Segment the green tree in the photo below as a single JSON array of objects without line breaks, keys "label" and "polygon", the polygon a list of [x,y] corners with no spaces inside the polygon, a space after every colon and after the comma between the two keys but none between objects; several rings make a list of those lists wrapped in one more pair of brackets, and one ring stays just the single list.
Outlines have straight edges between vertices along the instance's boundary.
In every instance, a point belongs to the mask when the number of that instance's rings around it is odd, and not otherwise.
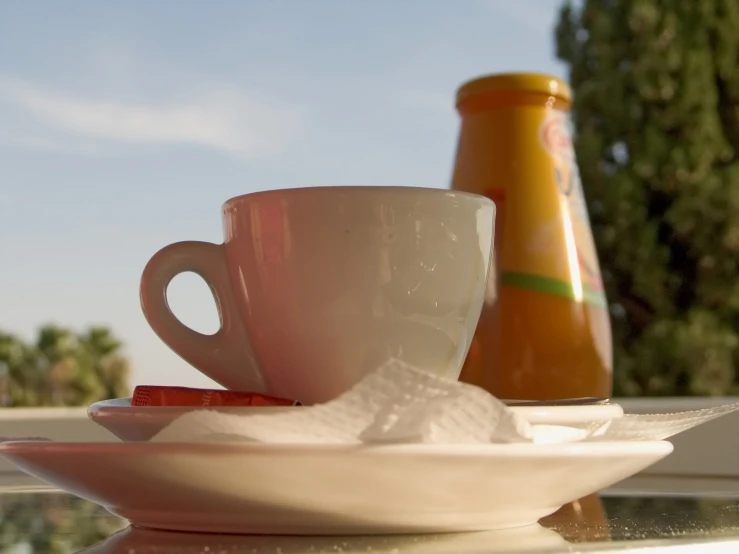
[{"label": "green tree", "polygon": [[718,395],[734,391],[739,350],[739,103],[739,3],[735,0],[584,0],[574,5],[568,1],[562,9],[556,31],[557,54],[568,66],[574,97],[572,112],[577,155],[612,310],[614,331],[614,380],[618,395]]},{"label": "green tree", "polygon": [[129,367],[127,360],[120,354],[121,344],[106,327],[93,327],[81,333],[53,325],[47,325],[40,328],[35,344],[27,344],[11,334],[0,332],[0,405],[8,407],[31,406],[83,406],[99,400],[126,396],[129,391],[127,382]]}]

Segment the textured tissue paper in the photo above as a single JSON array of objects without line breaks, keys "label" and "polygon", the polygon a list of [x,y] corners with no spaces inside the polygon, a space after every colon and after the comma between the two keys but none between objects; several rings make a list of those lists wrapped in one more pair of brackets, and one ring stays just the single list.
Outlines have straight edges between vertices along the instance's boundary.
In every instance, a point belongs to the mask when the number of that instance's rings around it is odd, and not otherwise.
[{"label": "textured tissue paper", "polygon": [[253,442],[303,444],[364,444],[402,443],[465,444],[506,443],[552,443],[588,440],[661,440],[715,418],[739,409],[736,404],[703,410],[671,414],[628,415],[610,422],[596,421],[576,427],[553,425],[532,425],[498,399],[480,388],[425,372],[396,359],[391,359],[344,394],[324,404],[298,408],[281,413],[236,415],[210,410],[198,410],[182,415],[150,440],[157,442]]}]

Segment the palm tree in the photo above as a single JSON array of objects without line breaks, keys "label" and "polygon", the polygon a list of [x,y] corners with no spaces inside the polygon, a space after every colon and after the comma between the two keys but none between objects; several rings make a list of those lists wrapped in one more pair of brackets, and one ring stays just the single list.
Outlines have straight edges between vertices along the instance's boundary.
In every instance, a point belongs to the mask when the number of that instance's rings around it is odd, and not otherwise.
[{"label": "palm tree", "polygon": [[45,325],[39,331],[35,344],[29,345],[13,335],[0,332],[0,399],[3,406],[83,406],[99,400],[124,396],[128,394],[127,380],[129,372],[129,363],[120,353],[122,345],[106,327],[93,327],[82,333],[76,333],[71,330],[54,325]]}]

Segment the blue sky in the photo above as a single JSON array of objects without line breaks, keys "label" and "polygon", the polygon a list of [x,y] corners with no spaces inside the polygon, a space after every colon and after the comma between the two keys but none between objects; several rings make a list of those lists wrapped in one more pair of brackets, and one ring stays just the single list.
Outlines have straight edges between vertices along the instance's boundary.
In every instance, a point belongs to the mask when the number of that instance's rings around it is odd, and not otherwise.
[{"label": "blue sky", "polygon": [[[473,76],[502,71],[540,71],[566,77],[565,68],[555,61],[552,34],[560,0],[221,0],[213,3],[194,0],[103,2],[92,0],[6,0],[0,3],[0,328],[29,339],[44,321],[81,328],[91,324],[107,324],[123,339],[133,367],[132,384],[211,385],[210,381],[188,366],[157,339],[142,316],[138,299],[138,281],[145,263],[156,250],[173,241],[192,239],[221,242],[220,205],[231,196],[265,189],[320,185],[411,185],[447,188],[459,123],[452,103],[456,86]],[[176,278],[168,293],[175,312],[199,331],[214,331],[218,323],[209,293],[195,276]]]}]

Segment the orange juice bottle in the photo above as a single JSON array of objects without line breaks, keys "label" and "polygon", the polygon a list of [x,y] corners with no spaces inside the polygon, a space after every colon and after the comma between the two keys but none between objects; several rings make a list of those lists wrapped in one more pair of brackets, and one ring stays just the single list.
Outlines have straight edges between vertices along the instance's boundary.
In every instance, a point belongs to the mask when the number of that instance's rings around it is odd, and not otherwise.
[{"label": "orange juice bottle", "polygon": [[451,188],[484,195],[496,202],[495,260],[480,321],[460,379],[484,388],[501,399],[548,400],[587,397],[609,398],[612,391],[612,350],[610,321],[571,136],[568,114],[572,96],[568,85],[555,77],[535,74],[504,74],[478,78],[463,85],[457,92],[456,105],[462,121]]}]

